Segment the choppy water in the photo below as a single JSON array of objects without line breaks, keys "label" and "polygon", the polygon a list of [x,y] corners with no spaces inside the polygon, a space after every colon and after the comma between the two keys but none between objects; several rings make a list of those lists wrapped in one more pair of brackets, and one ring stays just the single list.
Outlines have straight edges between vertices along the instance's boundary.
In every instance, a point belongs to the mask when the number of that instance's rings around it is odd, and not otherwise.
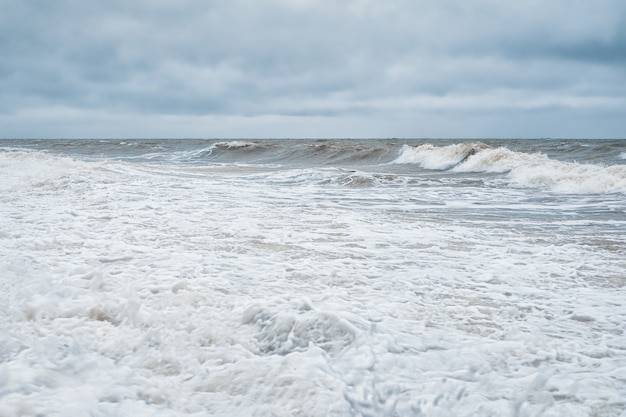
[{"label": "choppy water", "polygon": [[5,141],[0,141],[0,416],[625,416],[626,397],[626,141],[535,140],[531,141],[284,140],[232,141],[165,140],[119,141]]}]

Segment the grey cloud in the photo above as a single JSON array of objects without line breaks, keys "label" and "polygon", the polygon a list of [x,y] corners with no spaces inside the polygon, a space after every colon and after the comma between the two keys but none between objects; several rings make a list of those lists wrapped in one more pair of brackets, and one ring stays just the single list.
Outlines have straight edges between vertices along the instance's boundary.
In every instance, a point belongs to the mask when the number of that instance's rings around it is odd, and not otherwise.
[{"label": "grey cloud", "polygon": [[[0,48],[5,59],[0,63],[0,113],[9,114],[34,108],[63,107],[114,113],[169,115],[218,115],[249,116],[276,115],[392,117],[389,112],[404,113],[407,129],[412,129],[411,111],[430,112],[423,102],[472,103],[509,94],[513,108],[519,97],[537,96],[625,97],[624,68],[625,23],[617,17],[626,11],[623,2],[604,0],[591,3],[583,1],[519,2],[442,0],[438,2],[399,0],[380,2],[365,0],[336,1],[320,0],[147,1],[3,0],[5,13],[0,17]],[[457,104],[449,112],[472,112],[474,107]],[[498,99],[489,108],[495,112],[504,100]],[[536,103],[569,103],[554,98]]]},{"label": "grey cloud", "polygon": [[553,45],[546,51],[548,55],[561,57],[565,59],[582,62],[586,62],[603,65],[614,65],[626,70],[626,25],[622,24],[619,31],[613,38],[606,40],[587,40],[573,44]]}]

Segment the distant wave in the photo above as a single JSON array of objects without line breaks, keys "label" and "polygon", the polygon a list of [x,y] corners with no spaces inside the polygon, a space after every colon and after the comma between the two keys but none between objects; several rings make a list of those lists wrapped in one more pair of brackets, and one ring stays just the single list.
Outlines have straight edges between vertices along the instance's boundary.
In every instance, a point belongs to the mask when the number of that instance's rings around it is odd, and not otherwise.
[{"label": "distant wave", "polygon": [[258,146],[257,143],[253,142],[240,140],[235,140],[237,141],[219,142],[214,144],[215,147],[230,149],[235,148],[235,149],[239,148],[243,148],[254,147]]},{"label": "distant wave", "polygon": [[[463,177],[462,173],[490,173],[506,182],[509,186],[545,189],[559,193],[585,194],[602,193],[626,193],[626,165],[620,163],[609,165],[593,162],[567,162],[550,158],[544,153],[515,151],[505,146],[493,147],[483,143],[470,141],[443,146],[424,144],[418,146],[402,145],[385,146],[378,143],[371,146],[365,143],[321,141],[312,143],[294,142],[287,146],[283,143],[269,142],[230,141],[213,143],[194,149],[185,149],[172,152],[148,147],[149,153],[130,155],[115,153],[113,158],[96,161],[90,154],[83,160],[39,151],[4,148],[0,151],[0,191],[9,191],[42,186],[65,187],[74,182],[84,181],[93,172],[103,169],[125,170],[132,166],[142,172],[152,172],[159,166],[158,171],[177,175],[202,176],[207,171],[193,171],[192,167],[216,167],[227,172],[234,166],[281,167],[274,175],[261,171],[266,178],[274,181],[315,182],[356,188],[391,185],[415,184],[425,179],[410,164],[425,169],[451,173],[457,177]],[[626,152],[617,153],[613,151],[604,161],[615,160],[616,156],[626,159]],[[389,168],[390,163],[410,166]],[[114,161],[129,163],[122,166]],[[112,153],[118,149],[107,148]],[[295,172],[296,178],[290,177]]]},{"label": "distant wave", "polygon": [[480,143],[469,142],[460,144],[438,147],[429,144],[413,147],[405,145],[397,159],[393,162],[397,164],[414,163],[425,169],[448,170],[455,172],[475,172],[506,173],[513,184],[524,187],[545,187],[552,191],[562,193],[626,193],[626,166],[622,165],[605,166],[553,160],[540,153],[525,153],[513,151],[504,147],[492,148]]},{"label": "distant wave", "polygon": [[[201,162],[210,159],[215,162],[220,162],[222,159],[225,162],[233,162],[233,158],[242,158],[242,155],[254,155],[267,150],[265,146],[256,142],[237,140],[227,141],[217,142],[205,147],[191,151],[180,151],[173,154],[177,156],[171,159],[180,163],[191,162]],[[241,162],[245,162],[243,159]]]},{"label": "distant wave", "polygon": [[242,163],[252,162],[259,163],[309,165],[322,165],[364,163],[378,163],[384,156],[389,154],[390,150],[383,146],[372,146],[368,144],[348,144],[343,142],[325,141],[315,141],[311,143],[295,142],[286,147],[284,143],[257,141],[250,141],[234,140],[236,141],[218,142],[190,156],[195,159],[210,158],[214,162],[225,162],[229,163],[235,161]]}]

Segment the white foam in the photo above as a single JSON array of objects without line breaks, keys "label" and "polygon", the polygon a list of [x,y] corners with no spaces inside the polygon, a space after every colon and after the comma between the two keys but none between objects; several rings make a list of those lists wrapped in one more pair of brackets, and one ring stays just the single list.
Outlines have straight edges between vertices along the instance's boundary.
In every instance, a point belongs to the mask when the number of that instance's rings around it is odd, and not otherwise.
[{"label": "white foam", "polygon": [[19,190],[23,187],[28,186],[37,187],[60,180],[67,179],[71,172],[80,166],[84,164],[68,158],[53,156],[44,153],[34,152],[17,151],[0,151],[0,172],[2,176],[0,183],[0,191],[8,192],[12,190]]},{"label": "white foam", "polygon": [[[442,415],[590,415],[599,410],[617,416],[626,401],[622,374],[626,361],[623,259],[624,200],[619,196],[558,196],[558,205],[534,203],[525,189],[474,187],[457,188],[435,182],[426,187],[374,181],[367,187],[348,187],[324,179],[366,175],[334,169],[287,170],[276,172],[221,171],[174,167],[121,163],[91,164],[36,154],[5,156],[0,171],[13,177],[0,202],[0,416],[73,415],[124,416],[253,415],[257,416]],[[508,167],[513,176],[534,162],[500,151],[499,169]],[[595,212],[615,208],[611,223],[594,217]],[[478,156],[487,148],[465,160],[478,169]],[[537,156],[540,167],[551,164]]]},{"label": "white foam", "polygon": [[546,187],[554,192],[587,194],[592,193],[626,193],[626,166],[611,166],[607,167],[585,164],[554,162],[538,165],[525,165],[519,166],[512,170],[510,174],[511,180],[520,185]]}]

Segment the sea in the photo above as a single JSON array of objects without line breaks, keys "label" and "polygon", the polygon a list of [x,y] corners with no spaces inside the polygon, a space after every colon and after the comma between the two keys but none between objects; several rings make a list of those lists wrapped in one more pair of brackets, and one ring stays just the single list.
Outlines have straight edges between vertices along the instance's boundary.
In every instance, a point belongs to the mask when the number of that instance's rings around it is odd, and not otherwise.
[{"label": "sea", "polygon": [[0,140],[0,416],[174,417],[179,416],[436,416],[573,416],[626,416],[626,140],[446,140],[442,139],[282,140]]}]

